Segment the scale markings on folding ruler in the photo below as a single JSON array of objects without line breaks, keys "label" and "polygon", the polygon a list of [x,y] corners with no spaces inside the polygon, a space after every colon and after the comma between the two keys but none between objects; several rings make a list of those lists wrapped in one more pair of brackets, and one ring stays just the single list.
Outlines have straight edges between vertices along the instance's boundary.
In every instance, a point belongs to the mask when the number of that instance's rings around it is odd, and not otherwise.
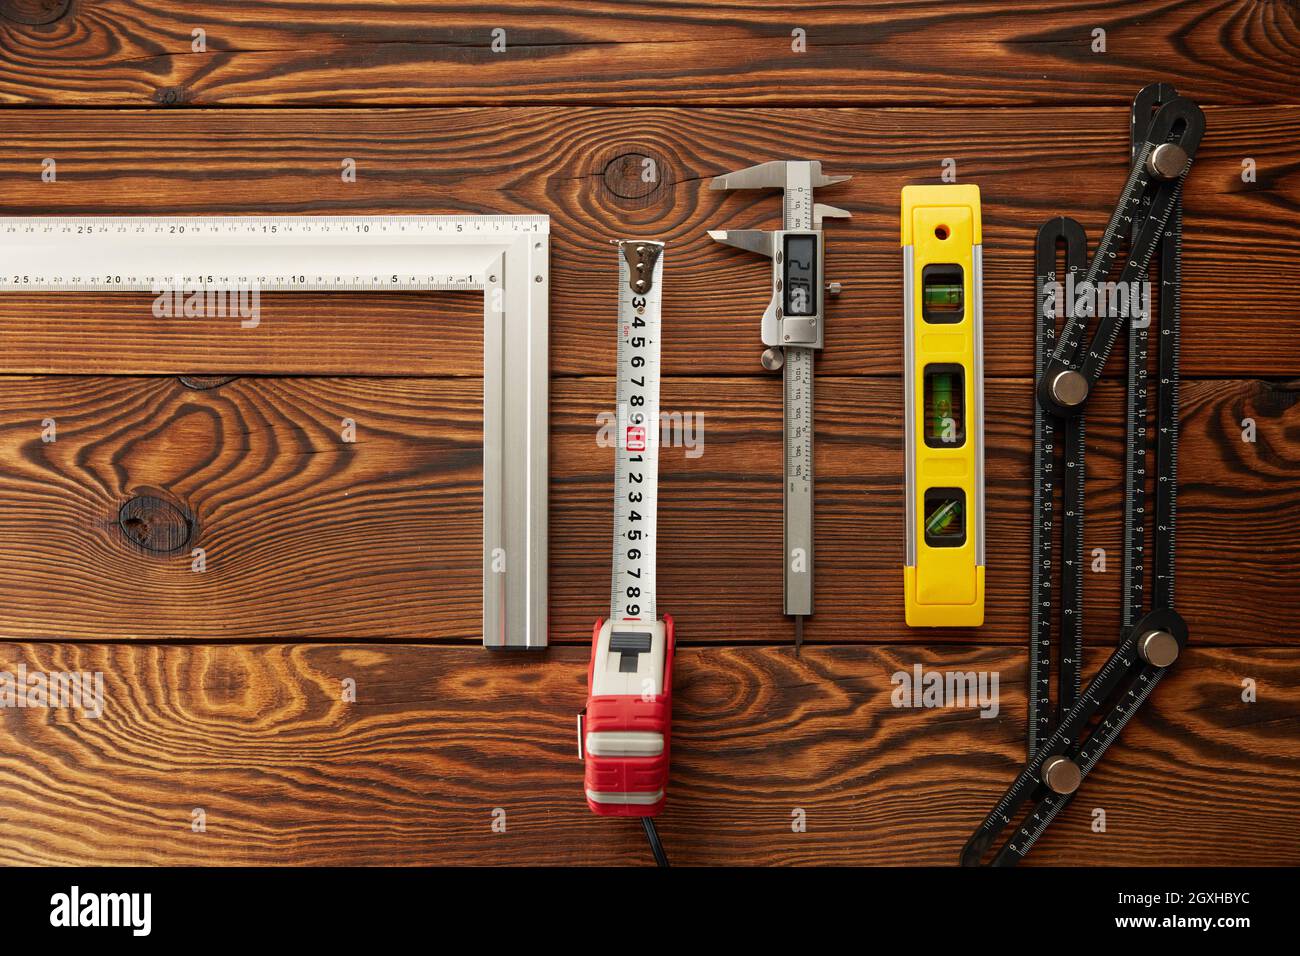
[{"label": "scale markings on folding ruler", "polygon": [[[1081,661],[1083,652],[1082,585],[1084,500],[1085,424],[1081,415],[1060,421],[1034,402],[1033,491],[1029,678],[1028,751],[1032,754],[1077,699],[1081,688]],[[1087,239],[1081,225],[1067,217],[1056,217],[1043,224],[1037,236],[1035,318],[1036,332],[1035,373],[1040,379],[1054,351],[1057,333],[1055,316],[1047,315],[1051,289],[1064,289],[1084,275],[1087,268]],[[1052,621],[1055,531],[1062,528],[1061,579],[1060,621]],[[1054,708],[1051,696],[1052,638],[1054,625],[1060,629],[1060,653],[1057,702]],[[1064,246],[1064,270],[1058,269],[1058,246]],[[1073,299],[1061,302],[1068,315]]]},{"label": "scale markings on folding ruler", "polygon": [[[1065,244],[1065,275],[1077,275],[1086,257],[1087,239],[1080,224],[1064,217],[1047,222],[1038,235],[1036,298],[1038,399],[1035,417],[1034,500],[1028,763],[967,843],[960,858],[965,865],[978,865],[1005,827],[1021,820],[1010,839],[993,855],[992,865],[1011,865],[1023,858],[1187,646],[1188,626],[1173,608],[1174,526],[1176,507],[1178,344],[1181,225],[1180,190],[1205,127],[1201,111],[1166,84],[1153,84],[1137,94],[1132,113],[1132,170],[1087,273],[1078,303],[1056,268],[1059,244]],[[1126,383],[1126,443],[1122,641],[1084,691],[1078,693],[1078,657],[1081,651],[1084,436],[1082,411],[1126,317],[1131,318]],[[1151,569],[1146,558],[1149,437],[1149,300],[1143,295],[1149,264],[1159,249],[1161,275],[1154,491],[1156,500]],[[1067,566],[1062,576],[1060,700],[1051,711],[1052,540],[1057,524],[1054,499],[1057,483],[1063,484],[1062,552]],[[1116,288],[1128,291],[1128,310],[1100,306],[1112,291],[1103,287],[1126,239],[1130,245]],[[1064,295],[1065,328],[1058,338],[1047,303]],[[1097,319],[1091,345],[1084,342],[1089,316]],[[1062,446],[1063,482],[1056,469],[1057,443]]]},{"label": "scale markings on folding ruler", "polygon": [[[1146,132],[1133,154],[1130,174],[1084,278],[1094,289],[1112,273],[1127,238],[1131,240],[1116,282],[1123,287],[1138,281],[1146,271],[1178,199],[1183,182],[1204,131],[1204,116],[1197,106],[1185,97],[1172,97],[1146,124]],[[1099,376],[1122,328],[1122,317],[1096,308],[1069,317],[1038,383],[1038,397],[1048,411],[1060,417],[1078,413]],[[1088,320],[1096,317],[1096,327],[1090,343],[1085,342]]]},{"label": "scale markings on folding ruler", "polygon": [[484,324],[483,641],[489,647],[545,647],[547,642],[547,525],[549,216],[415,216],[0,217],[0,291],[121,293],[256,288],[259,292],[482,291]]},{"label": "scale markings on folding ruler", "polygon": [[823,175],[818,161],[772,161],[714,178],[710,189],[783,189],[783,228],[779,230],[710,230],[709,235],[717,241],[771,258],[773,295],[761,321],[761,340],[768,347],[761,358],[764,368],[783,371],[783,551],[784,613],[795,618],[797,649],[802,645],[803,619],[813,613],[813,519],[814,351],[823,347],[825,319],[824,293],[838,294],[840,284],[824,282],[824,218],[849,218],[849,212],[814,201],[814,189],[846,181],[852,177]]}]

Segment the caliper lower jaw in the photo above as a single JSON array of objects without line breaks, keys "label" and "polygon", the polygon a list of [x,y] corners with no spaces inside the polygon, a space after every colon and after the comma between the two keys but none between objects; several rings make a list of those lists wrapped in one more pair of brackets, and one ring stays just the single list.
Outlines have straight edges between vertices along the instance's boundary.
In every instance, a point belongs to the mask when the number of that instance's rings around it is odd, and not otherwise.
[{"label": "caliper lower jaw", "polygon": [[[852,215],[843,209],[811,201],[811,190],[849,180],[849,176],[827,176],[822,173],[820,161],[773,161],[714,178],[709,187],[716,190],[743,189],[781,189],[787,194],[793,191],[803,196],[805,216],[800,216],[811,228],[787,228],[779,230],[713,230],[708,233],[714,240],[771,259],[773,295],[761,319],[761,340],[769,350],[764,356],[764,365],[770,368],[780,367],[779,352],[774,362],[772,350],[789,347],[819,349],[823,347],[824,294],[836,295],[840,290],[839,282],[821,283],[824,272],[824,250],[823,221],[828,218],[848,218]],[[789,316],[785,309],[787,264],[785,260],[789,237],[806,237],[813,240],[816,261],[811,270],[818,280],[815,309]],[[784,225],[792,226],[788,218]]]}]

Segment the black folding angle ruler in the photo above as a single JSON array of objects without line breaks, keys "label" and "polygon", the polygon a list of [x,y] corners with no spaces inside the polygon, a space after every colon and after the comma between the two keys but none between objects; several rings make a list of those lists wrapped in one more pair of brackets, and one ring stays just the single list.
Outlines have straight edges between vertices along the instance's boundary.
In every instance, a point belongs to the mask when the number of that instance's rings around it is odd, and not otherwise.
[{"label": "black folding angle ruler", "polygon": [[[1037,241],[1033,536],[1027,764],[965,846],[962,865],[980,865],[1006,826],[1017,827],[991,859],[992,866],[1012,865],[1021,861],[1186,646],[1187,625],[1173,608],[1178,402],[1179,283],[1181,264],[1181,188],[1205,128],[1201,109],[1166,84],[1152,84],[1138,93],[1132,108],[1132,160],[1129,178],[1089,265],[1085,232],[1076,220],[1059,216],[1042,225]],[[1081,693],[1085,447],[1084,407],[1127,319],[1128,343],[1122,642]],[[1154,476],[1148,475],[1149,423],[1149,328],[1158,328]],[[1159,250],[1159,325],[1153,325],[1147,272]],[[1060,524],[1061,589],[1058,616],[1053,593],[1054,535]],[[1154,486],[1150,600],[1147,592],[1148,482]],[[1057,703],[1052,707],[1051,676],[1053,623],[1059,632]],[[1059,336],[1056,327],[1057,302],[1066,320]],[[1058,269],[1058,250],[1064,246],[1064,270]]]}]

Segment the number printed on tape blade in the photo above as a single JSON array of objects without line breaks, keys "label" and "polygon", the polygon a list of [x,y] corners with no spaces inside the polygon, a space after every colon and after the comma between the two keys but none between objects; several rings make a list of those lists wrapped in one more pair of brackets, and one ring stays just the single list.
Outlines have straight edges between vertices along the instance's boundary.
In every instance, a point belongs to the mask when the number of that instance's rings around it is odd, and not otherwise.
[{"label": "number printed on tape blade", "polygon": [[613,564],[610,617],[615,623],[656,621],[657,488],[660,432],[659,405],[661,342],[661,293],[663,243],[626,240],[619,242],[620,258],[617,362],[616,443]]}]

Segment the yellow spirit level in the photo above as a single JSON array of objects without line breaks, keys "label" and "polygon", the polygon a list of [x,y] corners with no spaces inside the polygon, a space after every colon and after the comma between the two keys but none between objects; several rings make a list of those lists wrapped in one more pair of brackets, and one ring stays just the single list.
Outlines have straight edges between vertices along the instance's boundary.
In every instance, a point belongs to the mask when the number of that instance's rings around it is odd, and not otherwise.
[{"label": "yellow spirit level", "polygon": [[931,185],[903,187],[901,240],[904,266],[904,329],[906,536],[905,592],[906,621],[909,626],[978,626],[983,623],[985,590],[982,338],[982,244],[979,188],[974,185]]}]

